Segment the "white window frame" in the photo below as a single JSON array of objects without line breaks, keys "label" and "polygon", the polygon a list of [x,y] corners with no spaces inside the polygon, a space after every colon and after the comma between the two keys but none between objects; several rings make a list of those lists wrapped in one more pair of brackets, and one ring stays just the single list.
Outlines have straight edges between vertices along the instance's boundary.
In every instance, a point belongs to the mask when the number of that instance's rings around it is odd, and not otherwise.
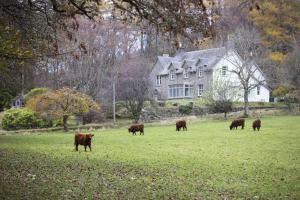
[{"label": "white window frame", "polygon": [[182,84],[175,84],[173,85],[169,85],[168,88],[168,97],[169,99],[174,98],[183,98],[184,96],[184,85]]},{"label": "white window frame", "polygon": [[193,96],[194,89],[193,85],[189,84],[185,84],[184,87],[184,97],[187,97],[192,98]]},{"label": "white window frame", "polygon": [[204,69],[203,71],[203,66],[199,66],[198,71],[198,77],[203,77],[203,73]]},{"label": "white window frame", "polygon": [[187,69],[183,69],[183,76],[185,79],[189,78],[189,73]]},{"label": "white window frame", "polygon": [[261,88],[259,84],[257,87],[257,96],[261,95],[260,94],[260,90]]},{"label": "white window frame", "polygon": [[173,85],[169,85],[168,88],[168,97],[169,99],[182,98],[189,97],[187,98],[192,98],[193,96],[194,89],[193,85],[187,84],[175,84]]},{"label": "white window frame", "polygon": [[[198,87],[198,97],[201,97],[204,91],[204,87],[203,84],[199,84]],[[200,86],[201,86],[201,87],[200,88]]]},{"label": "white window frame", "polygon": [[156,85],[159,86],[161,85],[161,77],[162,76],[158,75],[156,77]]},{"label": "white window frame", "polygon": [[228,66],[222,66],[221,71],[222,76],[227,76]]},{"label": "white window frame", "polygon": [[175,73],[172,69],[170,72],[170,80],[174,80],[175,78]]}]

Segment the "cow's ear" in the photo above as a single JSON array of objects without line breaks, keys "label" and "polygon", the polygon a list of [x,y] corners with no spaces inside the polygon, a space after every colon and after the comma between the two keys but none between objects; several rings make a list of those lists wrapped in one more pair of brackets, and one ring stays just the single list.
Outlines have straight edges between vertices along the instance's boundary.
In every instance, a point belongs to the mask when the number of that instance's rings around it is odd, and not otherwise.
[{"label": "cow's ear", "polygon": [[95,134],[91,134],[91,137],[95,136],[93,135]]}]

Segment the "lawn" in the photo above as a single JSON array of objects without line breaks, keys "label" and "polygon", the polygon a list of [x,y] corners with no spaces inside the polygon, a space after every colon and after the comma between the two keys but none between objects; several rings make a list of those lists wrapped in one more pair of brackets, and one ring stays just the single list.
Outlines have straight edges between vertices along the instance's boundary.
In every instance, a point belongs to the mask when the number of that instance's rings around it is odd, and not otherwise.
[{"label": "lawn", "polygon": [[145,126],[145,136],[131,136],[125,128],[96,131],[92,146],[92,152],[84,152],[83,146],[79,146],[79,152],[74,152],[73,139],[73,133],[59,133],[19,135],[10,135],[0,136],[0,199],[300,199],[300,116],[283,116],[279,117],[268,117],[262,118],[262,128],[259,133],[252,131],[250,126],[252,119],[246,119],[246,130],[229,131],[229,121],[201,121],[188,124],[188,131],[177,133],[174,125],[156,126]]}]

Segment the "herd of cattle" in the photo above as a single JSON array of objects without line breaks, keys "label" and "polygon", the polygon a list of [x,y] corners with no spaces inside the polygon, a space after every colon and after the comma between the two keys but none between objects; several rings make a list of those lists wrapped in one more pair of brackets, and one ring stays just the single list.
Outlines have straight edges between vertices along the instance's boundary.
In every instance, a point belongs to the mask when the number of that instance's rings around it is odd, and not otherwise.
[{"label": "herd of cattle", "polygon": [[[79,145],[83,145],[86,152],[86,149],[88,146],[91,152],[91,143],[92,137],[95,135],[91,134],[87,134],[75,133],[75,139],[74,143],[75,147],[75,150],[78,151],[78,147]],[[134,124],[129,127],[128,130],[129,133],[132,133],[132,135],[136,135],[136,132],[140,132],[140,135],[144,135],[144,125],[142,124]],[[241,126],[241,129],[244,129],[245,125],[245,120],[243,119],[237,119],[233,120],[229,127],[231,131],[232,130],[236,129],[237,131],[238,126]],[[176,121],[176,131],[180,131],[181,129],[187,131],[186,121],[184,120],[178,120],[180,121]],[[262,120],[258,119],[254,121],[253,120],[252,127],[254,131],[257,130],[259,131],[261,127],[261,121]]]}]

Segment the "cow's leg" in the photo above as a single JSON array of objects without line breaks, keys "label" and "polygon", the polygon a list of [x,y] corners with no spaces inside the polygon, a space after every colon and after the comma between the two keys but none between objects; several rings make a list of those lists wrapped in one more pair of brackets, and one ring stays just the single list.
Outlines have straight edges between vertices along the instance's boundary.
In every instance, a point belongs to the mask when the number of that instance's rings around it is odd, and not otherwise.
[{"label": "cow's leg", "polygon": [[87,145],[84,145],[85,150],[86,152],[86,149]]},{"label": "cow's leg", "polygon": [[260,127],[257,127],[258,131],[260,130]]},{"label": "cow's leg", "polygon": [[91,151],[92,151],[91,148],[91,144],[88,145],[88,146],[90,150]]},{"label": "cow's leg", "polygon": [[79,144],[75,143],[75,150],[78,151],[78,145]]}]

